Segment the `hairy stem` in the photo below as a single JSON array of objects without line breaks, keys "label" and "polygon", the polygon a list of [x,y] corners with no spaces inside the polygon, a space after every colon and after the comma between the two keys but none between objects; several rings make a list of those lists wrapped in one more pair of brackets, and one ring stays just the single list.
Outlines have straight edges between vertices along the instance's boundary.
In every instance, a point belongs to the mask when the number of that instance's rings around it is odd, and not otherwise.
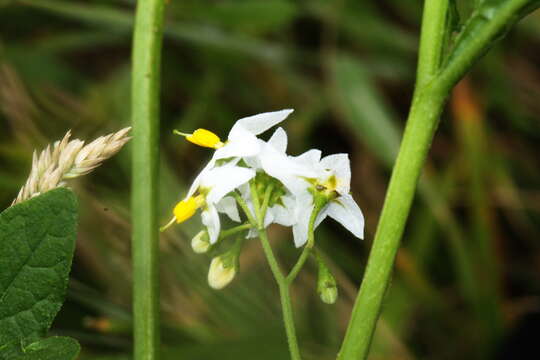
[{"label": "hairy stem", "polygon": [[158,231],[157,212],[158,194],[159,134],[159,100],[160,66],[164,4],[164,0],[145,0],[138,2],[136,14],[133,45],[132,100],[133,150],[132,167],[132,226],[133,279],[134,349],[134,359],[139,360],[153,360],[159,358],[160,345],[159,322]]}]

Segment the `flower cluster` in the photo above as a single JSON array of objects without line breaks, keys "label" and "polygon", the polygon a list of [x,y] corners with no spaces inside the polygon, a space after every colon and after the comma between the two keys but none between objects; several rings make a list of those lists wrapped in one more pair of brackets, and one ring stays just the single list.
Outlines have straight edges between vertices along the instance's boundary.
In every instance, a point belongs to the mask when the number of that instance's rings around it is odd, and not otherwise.
[{"label": "flower cluster", "polygon": [[363,238],[364,219],[360,209],[350,194],[351,169],[348,154],[336,154],[323,157],[320,150],[312,149],[298,156],[291,156],[286,153],[288,138],[283,128],[277,128],[267,142],[257,137],[287,118],[294,110],[282,110],[255,115],[238,120],[230,130],[227,140],[223,141],[215,134],[205,129],[199,129],[190,134],[174,131],[194,144],[215,149],[213,156],[194,181],[184,199],[175,206],[172,219],[162,230],[166,229],[174,223],[180,223],[190,218],[199,210],[205,229],[194,237],[192,245],[196,252],[205,252],[222,238],[238,231],[232,230],[221,231],[220,213],[225,214],[233,221],[240,222],[239,205],[249,221],[235,229],[247,231],[247,235],[238,240],[230,251],[212,260],[209,276],[209,284],[215,288],[222,288],[231,281],[238,266],[238,255],[243,239],[255,237],[272,223],[292,227],[296,247],[313,246],[313,230],[328,216],[339,222],[356,237]]}]

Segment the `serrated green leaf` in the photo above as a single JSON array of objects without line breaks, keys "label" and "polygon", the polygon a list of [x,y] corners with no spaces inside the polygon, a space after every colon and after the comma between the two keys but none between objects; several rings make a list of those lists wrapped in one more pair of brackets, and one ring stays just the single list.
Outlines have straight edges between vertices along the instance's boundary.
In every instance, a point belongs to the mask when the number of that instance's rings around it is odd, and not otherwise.
[{"label": "serrated green leaf", "polygon": [[77,218],[77,202],[73,192],[64,188],[58,188],[7,209],[0,214],[0,288],[0,348],[15,343],[24,344],[45,334],[63,303],[75,245]]}]

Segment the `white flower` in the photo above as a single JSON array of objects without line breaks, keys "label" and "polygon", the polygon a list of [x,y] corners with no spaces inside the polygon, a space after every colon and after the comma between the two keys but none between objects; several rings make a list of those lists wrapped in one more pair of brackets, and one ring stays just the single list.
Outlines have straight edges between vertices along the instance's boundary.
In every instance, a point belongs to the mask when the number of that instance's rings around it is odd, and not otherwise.
[{"label": "white flower", "polygon": [[248,181],[255,176],[255,172],[247,168],[236,166],[236,161],[230,162],[221,166],[214,167],[215,161],[212,160],[201,172],[196,178],[191,186],[185,199],[179,202],[174,209],[174,218],[161,230],[164,230],[174,222],[180,223],[188,219],[194,215],[197,209],[202,208],[201,216],[203,224],[206,226],[211,244],[216,242],[220,232],[221,225],[218,210],[225,212],[235,221],[239,221],[239,217],[234,200],[226,195]]},{"label": "white flower", "polygon": [[292,226],[296,246],[300,247],[306,243],[308,236],[309,221],[314,207],[314,194],[326,196],[329,201],[320,211],[314,225],[315,229],[327,216],[332,217],[359,238],[363,238],[364,220],[362,212],[349,193],[351,173],[350,168],[350,162],[347,154],[336,154],[320,159],[321,151],[313,149],[297,157],[289,157],[285,159],[280,155],[265,156],[261,155],[261,161],[266,172],[281,181],[296,197],[295,214],[296,223]]},{"label": "white flower", "polygon": [[186,137],[187,140],[198,145],[216,149],[212,160],[216,160],[234,157],[247,157],[257,155],[261,148],[261,144],[256,136],[262,133],[286,119],[294,110],[290,109],[278,111],[263,113],[240,119],[234,124],[229,133],[227,141],[222,142],[218,136],[211,132],[205,129],[198,129],[191,134],[182,133],[177,131],[175,133]]},{"label": "white flower", "polygon": [[[286,132],[281,127],[276,130],[268,141],[258,140],[261,148],[260,152],[256,156],[246,157],[243,158],[247,165],[254,170],[261,172],[265,172],[263,162],[274,162],[279,165],[280,170],[284,173],[290,172],[290,176],[314,175],[314,173],[303,167],[297,168],[285,153],[288,141]],[[279,224],[285,226],[291,226],[295,223],[294,216],[294,209],[296,202],[293,195],[289,192],[282,189],[274,188],[274,194],[277,192],[283,193],[277,199],[273,196],[275,201],[267,208],[263,226],[267,227],[273,223]],[[249,209],[254,213],[250,190],[248,185],[243,185],[240,189],[241,194],[248,205]],[[257,231],[252,228],[248,234],[248,238],[257,237]]]}]

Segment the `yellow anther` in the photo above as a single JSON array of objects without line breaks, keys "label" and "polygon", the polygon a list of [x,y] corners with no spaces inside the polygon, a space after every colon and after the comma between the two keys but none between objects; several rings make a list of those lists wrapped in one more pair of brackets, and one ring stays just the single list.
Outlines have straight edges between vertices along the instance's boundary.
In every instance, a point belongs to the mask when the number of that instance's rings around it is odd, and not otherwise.
[{"label": "yellow anther", "polygon": [[195,144],[200,146],[212,148],[217,149],[225,145],[224,144],[217,135],[210,131],[205,129],[198,129],[191,134],[182,133],[176,130],[173,131],[175,134],[183,136],[189,141]]},{"label": "yellow anther", "polygon": [[197,195],[199,196],[189,198],[181,201],[176,205],[173,211],[177,223],[181,223],[192,217],[195,214],[196,210],[204,204],[204,197],[201,195]]}]

